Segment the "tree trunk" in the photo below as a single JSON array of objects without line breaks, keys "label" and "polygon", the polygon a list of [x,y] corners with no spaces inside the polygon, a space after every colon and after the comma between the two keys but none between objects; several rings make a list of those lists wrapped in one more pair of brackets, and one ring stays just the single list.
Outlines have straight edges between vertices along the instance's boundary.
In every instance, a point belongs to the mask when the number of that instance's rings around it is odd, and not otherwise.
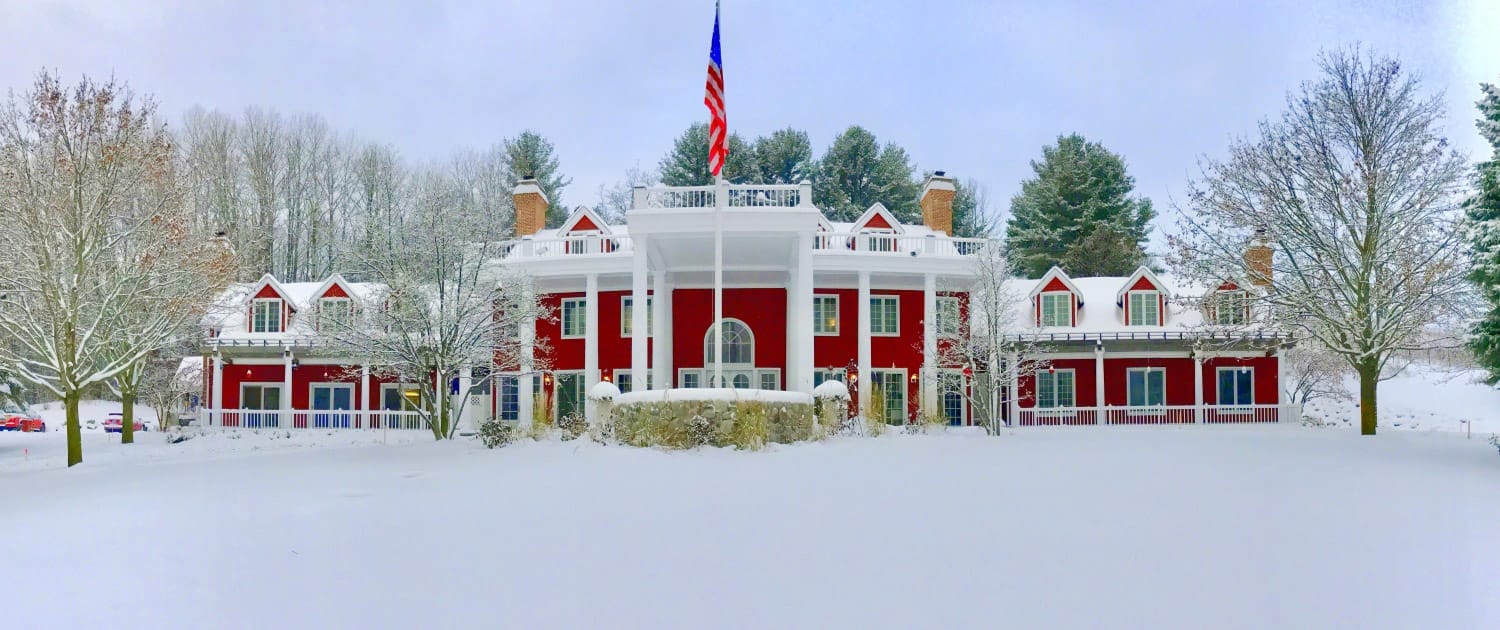
[{"label": "tree trunk", "polygon": [[132,391],[126,390],[121,392],[122,414],[121,444],[133,444],[133,427],[135,395]]},{"label": "tree trunk", "polygon": [[1367,360],[1360,363],[1357,371],[1360,383],[1360,421],[1361,435],[1375,435],[1377,428],[1377,389],[1379,377],[1379,363],[1373,360]]},{"label": "tree trunk", "polygon": [[64,402],[66,417],[65,425],[67,436],[67,465],[71,467],[82,462],[81,441],[81,428],[79,414],[79,400],[82,392],[71,390],[64,395]]}]

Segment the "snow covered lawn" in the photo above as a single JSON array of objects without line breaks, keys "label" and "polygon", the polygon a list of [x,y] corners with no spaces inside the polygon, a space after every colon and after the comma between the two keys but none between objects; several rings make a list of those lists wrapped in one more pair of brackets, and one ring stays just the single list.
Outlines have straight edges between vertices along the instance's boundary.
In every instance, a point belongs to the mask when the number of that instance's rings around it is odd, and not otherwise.
[{"label": "snow covered lawn", "polygon": [[[751,453],[715,450],[674,453],[572,442],[527,443],[490,452],[471,442],[354,445],[347,434],[208,436],[171,446],[156,432],[130,448],[86,444],[86,463],[76,469],[0,467],[0,584],[21,588],[4,603],[6,621],[20,627],[849,627],[1498,627],[1500,610],[1500,454],[1483,441],[1446,433],[1394,432],[1363,440],[1348,430],[1289,427],[1024,429],[993,438],[963,434],[837,440]],[[55,434],[3,434],[0,461],[17,459],[19,445],[60,441]]]}]

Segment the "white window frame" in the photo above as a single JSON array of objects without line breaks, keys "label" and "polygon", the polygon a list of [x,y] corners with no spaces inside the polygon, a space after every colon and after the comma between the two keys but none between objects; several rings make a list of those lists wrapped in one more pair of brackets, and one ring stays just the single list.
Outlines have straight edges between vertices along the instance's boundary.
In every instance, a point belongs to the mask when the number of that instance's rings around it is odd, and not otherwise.
[{"label": "white window frame", "polygon": [[879,252],[893,252],[897,251],[896,243],[897,239],[897,232],[892,228],[875,228],[863,227],[858,231],[866,246],[864,251]]},{"label": "white window frame", "polygon": [[[559,306],[560,339],[581,339],[587,336],[587,298],[563,298]],[[575,334],[569,333],[568,316],[570,309],[581,322],[581,331]],[[577,304],[573,309],[568,308],[570,304]]]},{"label": "white window frame", "polygon": [[[256,333],[278,333],[285,331],[284,312],[284,300],[277,298],[256,298],[252,300],[250,328],[249,332]],[[261,314],[261,307],[265,305],[271,305],[276,319],[277,327],[274,331],[269,329],[269,321],[266,322],[266,330],[257,330]]]},{"label": "white window frame", "polygon": [[264,389],[269,388],[277,389],[280,393],[278,396],[278,402],[280,403],[276,409],[257,409],[249,411],[273,412],[282,410],[290,407],[288,399],[280,398],[289,394],[285,390],[283,382],[240,382],[240,395],[238,409],[243,410],[249,410],[244,406],[246,397],[245,392],[247,387],[255,387]]},{"label": "white window frame", "polygon": [[[633,295],[621,295],[620,337],[630,339],[633,335],[631,330],[627,330],[628,326],[633,326]],[[652,300],[653,296],[648,295],[646,299],[647,321],[647,337],[652,338],[654,326],[654,312]]]},{"label": "white window frame", "polygon": [[[1216,369],[1214,382],[1215,392],[1215,407],[1229,407],[1248,412],[1254,404],[1255,394],[1255,371],[1253,366],[1221,366]],[[1221,379],[1220,375],[1225,372],[1240,373],[1248,373],[1250,381],[1250,402],[1243,402],[1236,400],[1231,403],[1225,403],[1220,388]]]},{"label": "white window frame", "polygon": [[[618,368],[613,371],[613,383],[620,389],[621,393],[628,393],[632,391],[637,391],[633,387],[633,370],[629,368]],[[647,369],[647,389],[650,390],[654,382],[654,370]],[[625,379],[631,381],[630,389],[620,386]]]},{"label": "white window frame", "polygon": [[769,391],[781,391],[781,370],[777,368],[760,368],[755,370],[755,380],[752,389],[767,389],[762,387],[765,384],[764,379],[768,376],[774,377],[776,386],[766,390]]},{"label": "white window frame", "polygon": [[[1249,316],[1249,293],[1243,289],[1217,290],[1214,305],[1214,323],[1218,325],[1231,326],[1248,324]],[[1234,313],[1234,321],[1225,321],[1225,313]]]},{"label": "white window frame", "polygon": [[323,323],[328,317],[327,307],[331,304],[336,303],[342,303],[345,309],[346,309],[342,316],[347,317],[345,326],[352,326],[354,319],[354,306],[352,298],[342,297],[324,297],[319,299],[318,310],[318,314],[316,326],[321,331]]},{"label": "white window frame", "polygon": [[[492,401],[495,417],[503,422],[519,422],[520,418],[521,403],[519,382],[524,376],[517,372],[504,372],[494,374],[495,381],[492,390],[494,392]],[[513,391],[515,398],[515,418],[505,418],[506,391]],[[506,381],[511,381],[507,388]]]},{"label": "white window frame", "polygon": [[585,370],[553,370],[551,401],[551,411],[554,424],[561,418],[561,383],[564,377],[575,377],[578,384],[578,396],[576,410],[580,413],[584,413],[587,407],[587,396],[589,387],[585,380]]},{"label": "white window frame", "polygon": [[[835,369],[816,369],[814,372],[814,388],[829,380],[835,380],[841,383],[845,383],[847,376],[845,370]],[[817,380],[819,376],[823,377],[822,381]]]},{"label": "white window frame", "polygon": [[[1164,367],[1133,367],[1127,368],[1126,389],[1126,406],[1136,408],[1153,408],[1166,406],[1166,373]],[[1145,374],[1142,380],[1143,386],[1148,388],[1143,397],[1148,402],[1138,405],[1130,403],[1132,390],[1130,386],[1131,381],[1130,376],[1135,373],[1141,373]],[[1154,372],[1161,373],[1161,402],[1155,404],[1149,403],[1149,375]]]},{"label": "white window frame", "polygon": [[[1129,315],[1128,326],[1163,326],[1160,292],[1155,290],[1135,290],[1127,292],[1126,298]],[[1137,313],[1144,311],[1136,303],[1136,297],[1143,298],[1141,302],[1150,305],[1150,310],[1156,314],[1154,322],[1150,323],[1137,323]],[[1149,296],[1149,301],[1145,299]]]},{"label": "white window frame", "polygon": [[[703,388],[702,371],[700,368],[680,368],[678,371],[678,381],[679,387],[686,389]],[[698,382],[690,386],[686,382],[688,377],[694,378]]]},{"label": "white window frame", "polygon": [[[815,336],[836,336],[840,335],[839,294],[814,294],[813,299],[813,330]],[[820,301],[825,301],[832,300],[832,320],[825,318],[826,313],[820,313],[819,306]],[[828,321],[832,321],[832,330],[821,330]]]},{"label": "white window frame", "polygon": [[945,381],[952,379],[957,379],[959,394],[961,398],[960,409],[960,426],[970,426],[969,394],[968,389],[973,385],[965,381],[962,369],[945,368],[938,370],[937,396],[938,411],[946,417]]},{"label": "white window frame", "polygon": [[415,390],[421,393],[421,386],[416,383],[381,383],[379,391],[379,397],[374,406],[375,412],[415,412],[415,409],[408,409],[404,403],[400,409],[393,410],[385,409],[384,407],[387,390],[396,389],[405,401],[404,392],[407,390]]},{"label": "white window frame", "polygon": [[[899,337],[901,325],[900,318],[900,295],[870,295],[870,335],[877,337]],[[895,325],[894,331],[882,331],[878,329],[876,324],[877,320],[875,305],[877,301],[886,301],[890,302],[895,313],[894,321]]]},{"label": "white window frame", "polygon": [[[887,424],[892,424],[891,420],[892,410],[888,400],[890,396],[889,389],[884,382],[886,375],[893,374],[899,375],[899,387],[895,388],[900,392],[899,422],[894,424],[905,425],[909,419],[908,380],[907,370],[903,368],[872,368],[871,383],[878,382],[882,385],[882,393],[886,395],[886,418],[884,419]],[[871,391],[873,395],[873,385]]]},{"label": "white window frame", "polygon": [[[748,336],[749,362],[728,362],[717,356],[719,349],[713,342],[715,326],[711,325],[704,334],[703,344],[704,351],[703,360],[706,369],[711,371],[715,362],[720,362],[728,369],[740,369],[753,368],[755,363],[756,343],[756,335],[748,323],[736,318],[725,317],[720,322],[720,328],[726,323],[736,323],[743,327]],[[714,351],[715,361],[709,361],[711,346]],[[722,344],[722,349],[727,349],[732,345],[726,342]]]},{"label": "white window frame", "polygon": [[[1035,399],[1034,407],[1038,409],[1052,410],[1059,409],[1069,409],[1077,407],[1077,392],[1076,369],[1052,369],[1036,372],[1033,395]],[[1066,405],[1057,405],[1058,391],[1055,380],[1062,374],[1069,375],[1070,389],[1068,397],[1070,404]],[[1052,387],[1053,392],[1052,399],[1053,405],[1044,405],[1041,383],[1044,376],[1054,380]]]},{"label": "white window frame", "polygon": [[[1070,327],[1074,326],[1073,317],[1073,293],[1053,291],[1040,293],[1038,297],[1038,318],[1040,327]],[[1047,308],[1048,302],[1056,302],[1061,297],[1062,311],[1066,320],[1065,324],[1053,324],[1047,317]],[[1053,312],[1057,313],[1057,308],[1054,304]]]},{"label": "white window frame", "polygon": [[[937,296],[936,301],[935,315],[936,321],[934,325],[939,337],[955,337],[960,336],[962,312],[960,299],[952,296]],[[953,311],[948,315],[944,314],[949,310]]]},{"label": "white window frame", "polygon": [[336,410],[315,410],[313,407],[315,398],[314,391],[320,387],[346,389],[350,391],[350,399],[351,409],[346,411],[357,411],[359,406],[356,401],[356,384],[352,383],[322,381],[324,382],[310,382],[308,385],[308,411],[338,411]]}]

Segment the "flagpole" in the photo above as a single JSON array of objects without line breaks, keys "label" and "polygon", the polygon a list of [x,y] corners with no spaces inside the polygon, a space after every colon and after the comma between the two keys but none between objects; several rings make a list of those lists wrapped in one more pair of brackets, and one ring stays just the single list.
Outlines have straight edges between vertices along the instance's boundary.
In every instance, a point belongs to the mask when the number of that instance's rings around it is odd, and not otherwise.
[{"label": "flagpole", "polygon": [[723,285],[723,242],[722,215],[727,203],[727,188],[723,176],[716,176],[715,188],[714,253],[714,323],[715,352],[714,381],[716,387],[725,387],[722,370],[723,356],[723,341],[722,337],[723,323],[722,299]]}]

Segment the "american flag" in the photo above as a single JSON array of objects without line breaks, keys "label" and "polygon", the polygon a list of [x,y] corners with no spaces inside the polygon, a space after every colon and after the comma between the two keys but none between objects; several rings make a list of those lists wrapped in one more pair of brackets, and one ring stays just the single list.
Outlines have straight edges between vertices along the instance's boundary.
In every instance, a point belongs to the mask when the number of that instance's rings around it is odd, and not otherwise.
[{"label": "american flag", "polygon": [[708,159],[709,169],[714,177],[718,177],[727,158],[728,151],[726,142],[727,128],[727,120],[725,112],[723,71],[721,60],[719,29],[719,7],[716,1],[714,29],[712,38],[705,97],[704,102],[711,114]]}]

